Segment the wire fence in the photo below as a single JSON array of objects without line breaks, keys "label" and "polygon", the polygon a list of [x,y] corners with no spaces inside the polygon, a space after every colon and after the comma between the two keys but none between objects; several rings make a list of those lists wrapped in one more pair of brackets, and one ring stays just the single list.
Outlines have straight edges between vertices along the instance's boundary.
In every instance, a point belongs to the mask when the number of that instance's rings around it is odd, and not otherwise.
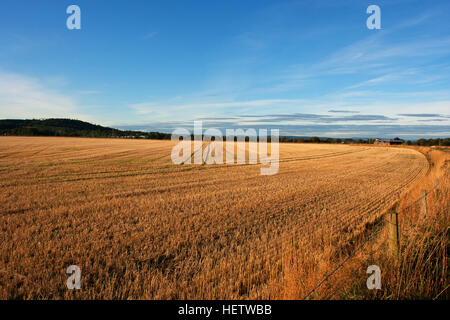
[{"label": "wire fence", "polygon": [[[326,283],[353,258],[354,258],[359,251],[367,244],[371,241],[384,230],[384,225],[379,225],[365,237],[357,247],[341,262],[330,272],[324,276],[322,280],[315,285],[303,298],[304,301],[309,298],[316,292]],[[400,210],[399,214],[404,214],[408,212],[408,210],[419,204],[426,206],[426,200],[429,195],[436,190],[439,190],[439,181],[437,181],[432,189],[427,191],[423,191],[420,197]],[[346,285],[343,283],[325,297],[328,299],[332,297],[340,290]],[[381,244],[384,244],[388,239],[387,237]],[[400,227],[400,222],[398,222],[397,227]],[[391,223],[390,221],[386,221],[387,223]],[[365,262],[366,262],[370,259],[366,259]]]}]

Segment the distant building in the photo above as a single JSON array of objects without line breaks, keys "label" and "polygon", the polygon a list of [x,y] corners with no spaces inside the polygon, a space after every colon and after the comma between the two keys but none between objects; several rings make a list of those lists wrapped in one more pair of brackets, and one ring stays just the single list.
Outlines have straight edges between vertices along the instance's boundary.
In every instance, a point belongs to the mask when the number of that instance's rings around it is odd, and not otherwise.
[{"label": "distant building", "polygon": [[377,145],[388,145],[388,142],[377,138],[376,140],[375,138],[374,144]]},{"label": "distant building", "polygon": [[377,145],[400,145],[404,144],[405,141],[397,137],[396,138],[388,140],[375,139],[374,144]]},{"label": "distant building", "polygon": [[405,141],[397,137],[396,138],[389,140],[389,145],[400,145],[404,144]]}]

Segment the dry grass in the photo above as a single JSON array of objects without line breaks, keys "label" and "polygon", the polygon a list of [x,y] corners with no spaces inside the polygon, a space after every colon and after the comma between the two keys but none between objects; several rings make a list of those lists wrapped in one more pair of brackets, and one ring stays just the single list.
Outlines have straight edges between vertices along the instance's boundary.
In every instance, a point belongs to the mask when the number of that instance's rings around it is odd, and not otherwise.
[{"label": "dry grass", "polygon": [[[446,299],[450,297],[447,260],[449,252],[450,234],[450,148],[444,148],[440,150],[435,148],[420,148],[427,157],[431,165],[427,176],[409,192],[403,197],[399,207],[401,213],[399,217],[401,239],[401,257],[396,264],[385,264],[387,274],[384,292],[379,294],[384,298],[401,299]],[[420,199],[422,190],[428,192],[424,201],[413,202],[413,199]],[[423,203],[427,203],[425,212]]]},{"label": "dry grass", "polygon": [[[81,298],[120,299],[136,298],[145,299],[252,299],[301,298],[354,249],[357,242],[407,190],[425,177],[428,167],[426,157],[415,150],[403,148],[373,148],[368,146],[280,144],[280,171],[274,176],[260,176],[260,165],[173,165],[170,159],[173,142],[163,141],[104,139],[0,137],[1,232],[0,237],[0,298],[41,299]],[[65,286],[67,265],[79,265],[82,271],[82,291],[69,291]],[[346,277],[337,274],[315,294],[316,298],[328,297],[336,287],[346,283]],[[341,271],[346,274],[367,257],[361,254]],[[372,242],[371,247],[375,252],[377,244]]]},{"label": "dry grass", "polygon": [[[315,299],[449,299],[448,257],[450,238],[449,224],[450,208],[450,148],[412,148],[425,155],[429,162],[427,173],[403,193],[393,207],[399,214],[400,254],[398,259],[390,253],[387,216],[380,218],[360,233],[361,237],[355,237],[349,252],[343,252],[343,248],[348,248],[339,235],[313,257],[290,247],[288,253],[285,257],[287,266],[284,270],[284,278],[280,285],[282,298],[295,299],[306,297],[323,279],[336,270],[328,279],[307,297]],[[368,266],[374,264],[380,266],[382,273],[382,290],[368,290],[366,286],[367,277],[366,270]]]}]

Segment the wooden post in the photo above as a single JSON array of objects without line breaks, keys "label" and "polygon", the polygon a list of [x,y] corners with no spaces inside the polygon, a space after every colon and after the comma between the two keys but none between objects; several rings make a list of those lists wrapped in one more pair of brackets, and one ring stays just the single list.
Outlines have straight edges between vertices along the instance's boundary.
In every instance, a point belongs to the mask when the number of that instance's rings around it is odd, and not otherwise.
[{"label": "wooden post", "polygon": [[439,199],[440,195],[439,184],[439,179],[435,179],[435,191],[436,199]]},{"label": "wooden post", "polygon": [[391,210],[389,213],[389,249],[392,256],[392,257],[396,258],[399,256],[400,250],[399,234],[398,223],[398,214],[395,210]]},{"label": "wooden post", "polygon": [[420,208],[421,217],[426,217],[427,215],[427,195],[425,190],[422,190],[421,193],[421,199],[420,203],[421,209]]}]

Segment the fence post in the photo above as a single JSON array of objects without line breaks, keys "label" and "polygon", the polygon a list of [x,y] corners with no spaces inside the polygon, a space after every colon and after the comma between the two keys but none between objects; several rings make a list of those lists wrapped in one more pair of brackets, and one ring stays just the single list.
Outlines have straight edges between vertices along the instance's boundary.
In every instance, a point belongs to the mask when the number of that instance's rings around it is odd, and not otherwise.
[{"label": "fence post", "polygon": [[399,234],[398,223],[398,214],[395,210],[391,210],[389,213],[389,249],[392,256],[392,257],[396,258],[399,256],[400,250]]},{"label": "fence post", "polygon": [[421,195],[420,208],[421,206],[420,212],[422,217],[426,217],[427,215],[427,194],[425,190],[423,190],[421,191]]},{"label": "fence post", "polygon": [[439,179],[435,179],[435,185],[436,193],[435,191],[436,197],[438,200],[440,196],[439,183]]}]

